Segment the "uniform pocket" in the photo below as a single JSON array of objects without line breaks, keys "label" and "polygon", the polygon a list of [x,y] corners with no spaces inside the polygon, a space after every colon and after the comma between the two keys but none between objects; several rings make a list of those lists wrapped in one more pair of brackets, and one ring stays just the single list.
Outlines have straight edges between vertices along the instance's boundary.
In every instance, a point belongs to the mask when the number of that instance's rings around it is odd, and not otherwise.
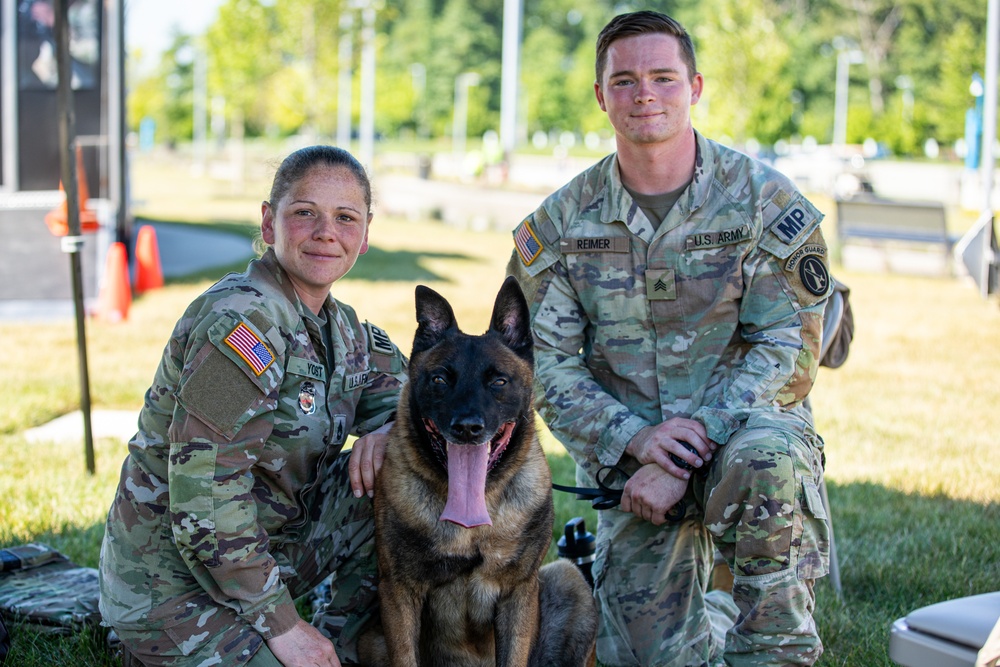
[{"label": "uniform pocket", "polygon": [[795,540],[793,544],[797,547],[796,569],[799,579],[814,579],[827,575],[829,571],[830,527],[825,505],[817,481],[812,477],[803,477],[795,515]]}]

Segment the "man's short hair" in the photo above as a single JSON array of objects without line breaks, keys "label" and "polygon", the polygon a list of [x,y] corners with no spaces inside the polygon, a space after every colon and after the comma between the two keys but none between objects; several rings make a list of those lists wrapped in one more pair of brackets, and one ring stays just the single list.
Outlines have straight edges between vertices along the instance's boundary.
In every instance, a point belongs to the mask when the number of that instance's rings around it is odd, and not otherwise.
[{"label": "man's short hair", "polygon": [[606,25],[597,38],[596,49],[596,71],[597,83],[601,82],[607,59],[607,52],[611,44],[619,39],[645,34],[663,33],[677,38],[681,48],[681,56],[688,69],[688,75],[691,79],[697,72],[696,59],[693,43],[687,31],[678,21],[660,12],[644,10],[617,15]]}]

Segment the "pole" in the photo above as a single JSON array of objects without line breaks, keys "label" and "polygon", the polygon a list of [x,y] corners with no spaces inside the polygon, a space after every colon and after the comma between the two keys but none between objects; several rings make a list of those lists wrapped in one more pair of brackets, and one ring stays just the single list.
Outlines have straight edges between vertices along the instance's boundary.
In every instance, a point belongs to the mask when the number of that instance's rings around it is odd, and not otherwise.
[{"label": "pole", "polygon": [[338,71],[337,138],[337,145],[345,150],[350,148],[352,117],[352,68],[353,46],[353,17],[351,8],[343,9],[340,20],[340,31],[338,57]]},{"label": "pole", "polygon": [[504,159],[509,161],[516,146],[517,138],[516,134],[517,124],[519,69],[522,14],[522,0],[504,0],[504,12],[502,36],[501,114],[500,127],[500,141]]},{"label": "pole", "polygon": [[108,133],[110,199],[116,204],[116,241],[126,242],[130,235],[131,225],[128,208],[128,174],[126,140],[125,69],[125,41],[124,0],[113,0],[107,4],[109,30],[107,56],[110,60],[108,70],[109,83],[107,87]]},{"label": "pole", "polygon": [[74,298],[81,388],[81,410],[83,415],[85,452],[87,469],[92,476],[95,472],[95,465],[91,419],[91,406],[86,344],[84,301],[80,252],[82,241],[79,213],[78,185],[76,175],[76,150],[75,119],[71,87],[71,64],[69,48],[68,0],[56,0],[54,23],[58,72],[57,97],[58,128],[61,151],[61,176],[67,201],[68,234],[63,240],[63,250],[70,255],[72,284]]},{"label": "pole", "polygon": [[981,172],[984,202],[983,211],[993,213],[992,196],[995,163],[994,146],[996,139],[997,109],[998,43],[1000,27],[1000,0],[989,0],[988,5],[986,58],[984,98]]},{"label": "pole", "polygon": [[362,9],[361,84],[360,99],[359,146],[359,161],[371,172],[374,167],[374,140],[376,56],[375,51],[375,19],[376,11],[371,0]]}]

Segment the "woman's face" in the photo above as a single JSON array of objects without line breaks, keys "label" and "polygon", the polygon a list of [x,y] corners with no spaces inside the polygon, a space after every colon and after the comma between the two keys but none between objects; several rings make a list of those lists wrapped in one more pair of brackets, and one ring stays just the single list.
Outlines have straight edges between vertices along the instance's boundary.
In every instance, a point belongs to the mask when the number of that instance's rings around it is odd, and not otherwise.
[{"label": "woman's face", "polygon": [[262,207],[262,236],[264,241],[273,247],[278,260],[290,278],[296,292],[305,305],[315,312],[319,312],[334,282],[346,274],[353,266],[359,255],[367,251],[368,228],[372,217],[365,200],[364,192],[355,175],[347,167],[319,165],[313,167],[277,202],[263,202]]}]

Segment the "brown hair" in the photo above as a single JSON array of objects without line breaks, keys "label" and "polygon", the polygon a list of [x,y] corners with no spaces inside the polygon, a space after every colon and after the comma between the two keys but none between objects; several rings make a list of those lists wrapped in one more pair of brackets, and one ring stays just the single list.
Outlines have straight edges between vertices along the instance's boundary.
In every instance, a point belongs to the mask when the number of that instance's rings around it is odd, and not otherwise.
[{"label": "brown hair", "polygon": [[306,175],[314,166],[347,167],[356,178],[363,192],[366,205],[370,212],[372,201],[371,183],[366,170],[354,156],[342,148],[324,145],[315,145],[296,150],[283,160],[275,173],[269,198],[271,206],[277,206],[282,197],[286,195],[293,185]]},{"label": "brown hair", "polygon": [[681,56],[687,67],[689,79],[697,73],[696,59],[693,43],[686,29],[674,19],[662,13],[648,10],[617,15],[606,25],[597,38],[596,49],[596,72],[597,82],[601,83],[607,60],[607,52],[611,44],[619,39],[645,34],[663,33],[677,38],[681,48]]}]

